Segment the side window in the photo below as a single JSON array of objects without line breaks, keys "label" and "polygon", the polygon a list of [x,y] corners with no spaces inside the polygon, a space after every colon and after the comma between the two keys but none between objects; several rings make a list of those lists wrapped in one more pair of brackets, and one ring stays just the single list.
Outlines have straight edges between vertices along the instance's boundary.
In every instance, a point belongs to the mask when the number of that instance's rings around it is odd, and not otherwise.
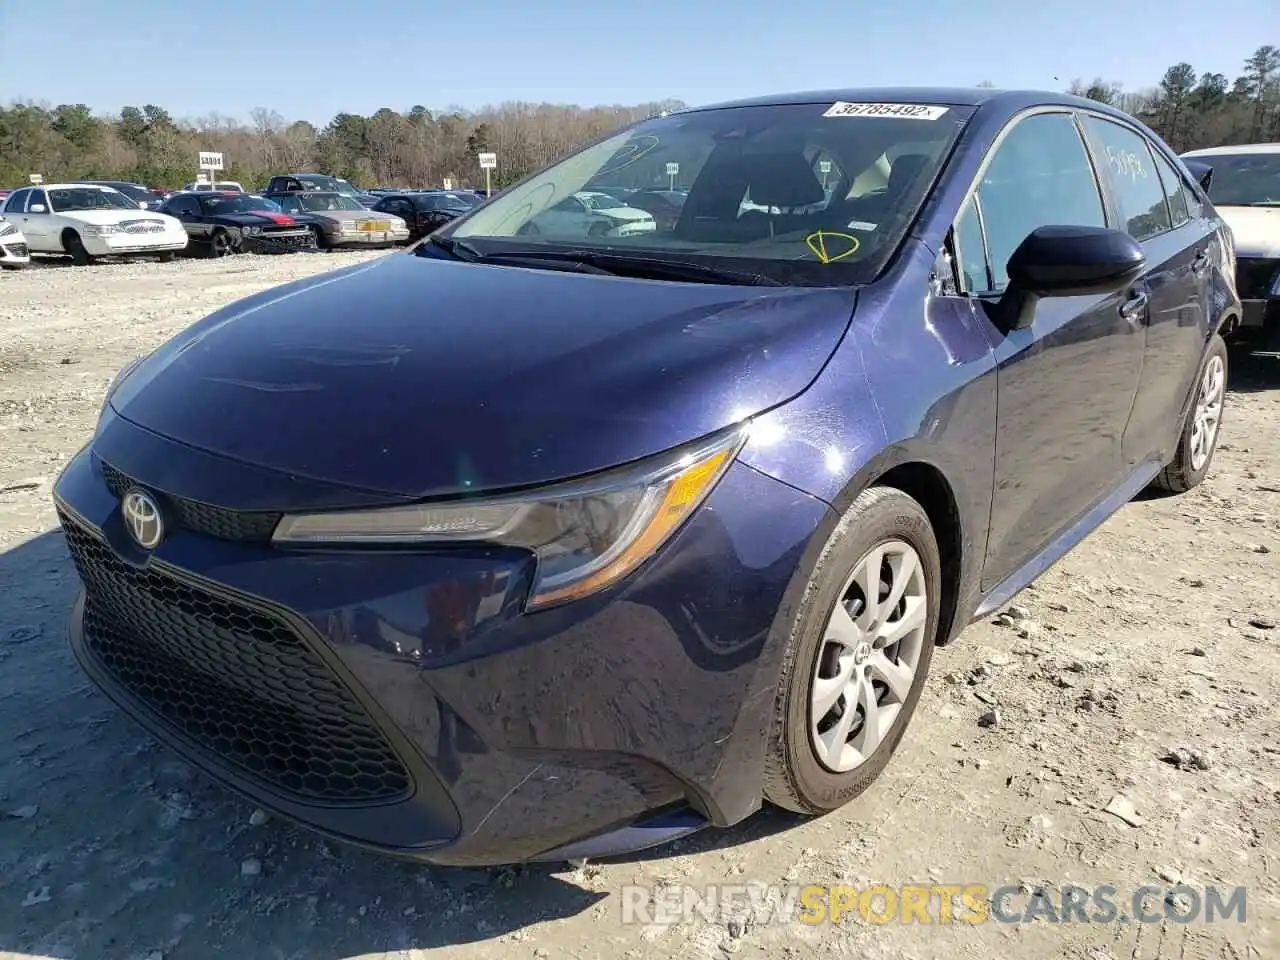
[{"label": "side window", "polygon": [[1000,291],[1008,284],[1007,265],[1010,256],[1034,228],[1050,225],[1083,226],[1106,226],[1105,211],[1090,158],[1071,115],[1064,112],[1032,115],[1018,122],[999,143],[977,190],[992,290]]},{"label": "side window", "polygon": [[34,205],[43,205],[45,212],[50,212],[49,201],[44,190],[31,190],[27,206],[29,212]]},{"label": "side window", "polygon": [[1084,119],[1085,128],[1097,146],[1100,162],[1104,161],[1115,196],[1120,207],[1125,229],[1139,242],[1171,229],[1171,222],[1164,189],[1154,168],[1154,160],[1145,139],[1137,133],[1113,122],[1087,114]]},{"label": "side window", "polygon": [[1157,150],[1151,149],[1169,209],[1172,227],[1176,228],[1187,222],[1190,218],[1187,196],[1187,190],[1181,178],[1170,163]]},{"label": "side window", "polygon": [[10,213],[21,213],[25,207],[25,201],[30,192],[30,189],[20,189],[11,194],[6,202],[3,212]]},{"label": "side window", "polygon": [[957,270],[965,292],[984,292],[992,289],[994,285],[991,281],[982,228],[975,200],[971,199],[954,225],[953,240],[957,262]]},{"label": "side window", "polygon": [[279,202],[284,212],[289,213],[302,213],[302,203],[297,197],[287,195],[279,198]]}]

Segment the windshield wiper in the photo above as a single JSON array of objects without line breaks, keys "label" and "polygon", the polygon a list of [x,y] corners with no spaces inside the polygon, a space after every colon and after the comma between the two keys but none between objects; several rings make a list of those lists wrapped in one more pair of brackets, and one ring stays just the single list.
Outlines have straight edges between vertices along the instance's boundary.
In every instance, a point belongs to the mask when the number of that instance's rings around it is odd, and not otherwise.
[{"label": "windshield wiper", "polygon": [[444,250],[459,259],[468,262],[476,262],[486,259],[486,255],[464,240],[428,235],[427,242]]},{"label": "windshield wiper", "polygon": [[687,280],[692,282],[774,286],[781,285],[778,281],[758,273],[711,266],[692,262],[588,250],[542,251],[521,255],[521,259],[577,263],[616,275],[644,278]]}]

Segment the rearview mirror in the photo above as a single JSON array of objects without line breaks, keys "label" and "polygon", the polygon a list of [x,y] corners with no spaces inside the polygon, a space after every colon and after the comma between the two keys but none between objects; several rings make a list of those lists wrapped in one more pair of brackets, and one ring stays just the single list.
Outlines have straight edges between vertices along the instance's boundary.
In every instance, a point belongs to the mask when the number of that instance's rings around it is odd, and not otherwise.
[{"label": "rearview mirror", "polygon": [[1206,163],[1192,159],[1182,161],[1187,169],[1197,181],[1205,192],[1208,193],[1213,177],[1213,167]]},{"label": "rearview mirror", "polygon": [[1145,267],[1145,256],[1139,244],[1125,232],[1109,228],[1052,225],[1035,228],[1016,249],[1007,263],[1008,287],[996,307],[999,324],[1007,330],[1025,329],[1033,324],[1036,302],[1043,298],[1107,293],[1119,290],[1137,278]]}]

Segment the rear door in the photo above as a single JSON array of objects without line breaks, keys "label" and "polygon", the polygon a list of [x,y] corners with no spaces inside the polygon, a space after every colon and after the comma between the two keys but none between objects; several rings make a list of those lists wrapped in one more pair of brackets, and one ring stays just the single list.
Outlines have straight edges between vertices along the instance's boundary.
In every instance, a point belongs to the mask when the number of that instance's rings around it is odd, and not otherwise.
[{"label": "rear door", "polygon": [[[982,588],[991,589],[1029,562],[1072,523],[1123,483],[1122,438],[1138,383],[1144,340],[1142,290],[1139,285],[1115,293],[1041,299],[1031,328],[1005,333],[991,326],[996,343],[998,407],[994,491]],[[961,278],[981,302],[993,303],[1008,285],[1006,266],[1011,254],[1033,229],[1047,225],[1110,226],[1097,174],[1072,111],[1047,108],[1016,119],[996,143],[954,230]]]},{"label": "rear door", "polygon": [[1184,404],[1197,372],[1207,331],[1209,312],[1207,308],[1213,226],[1197,207],[1197,217],[1191,216],[1181,178],[1161,150],[1137,129],[1108,118],[1085,113],[1082,122],[1118,213],[1118,225],[1141,243],[1147,259],[1146,290],[1148,296],[1147,331],[1139,388],[1124,436],[1123,449],[1126,462],[1133,466],[1146,461],[1168,462],[1176,451]]}]

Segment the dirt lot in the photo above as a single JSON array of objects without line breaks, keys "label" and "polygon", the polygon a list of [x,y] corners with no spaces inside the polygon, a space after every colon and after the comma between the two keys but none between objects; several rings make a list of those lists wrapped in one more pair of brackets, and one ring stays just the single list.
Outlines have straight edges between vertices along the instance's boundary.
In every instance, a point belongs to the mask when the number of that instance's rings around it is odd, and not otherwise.
[{"label": "dirt lot", "polygon": [[[89,438],[106,383],[118,368],[217,306],[256,291],[366,254],[36,268],[0,280],[0,956],[76,958],[468,958],[849,957],[922,958],[1280,958],[1280,464],[1280,362],[1242,364],[1234,371],[1223,445],[1210,480],[1186,497],[1133,502],[1018,600],[1012,616],[977,624],[934,660],[934,674],[900,755],[881,782],[855,804],[820,821],[802,822],[769,812],[736,829],[622,863],[491,871],[439,871],[367,856],[263,817],[157,745],[94,690],[75,666],[62,636],[75,581],[50,504],[50,484],[62,464]],[[837,925],[769,924],[764,916],[696,916],[669,927],[622,925],[620,888],[626,884],[938,883],[1045,886],[1114,884],[1122,903],[1141,884],[1169,887],[1180,879],[1193,886],[1247,887],[1247,923],[877,925],[858,916]],[[1104,810],[1118,795],[1133,803],[1130,823]],[[995,707],[996,726],[978,724]]]}]

